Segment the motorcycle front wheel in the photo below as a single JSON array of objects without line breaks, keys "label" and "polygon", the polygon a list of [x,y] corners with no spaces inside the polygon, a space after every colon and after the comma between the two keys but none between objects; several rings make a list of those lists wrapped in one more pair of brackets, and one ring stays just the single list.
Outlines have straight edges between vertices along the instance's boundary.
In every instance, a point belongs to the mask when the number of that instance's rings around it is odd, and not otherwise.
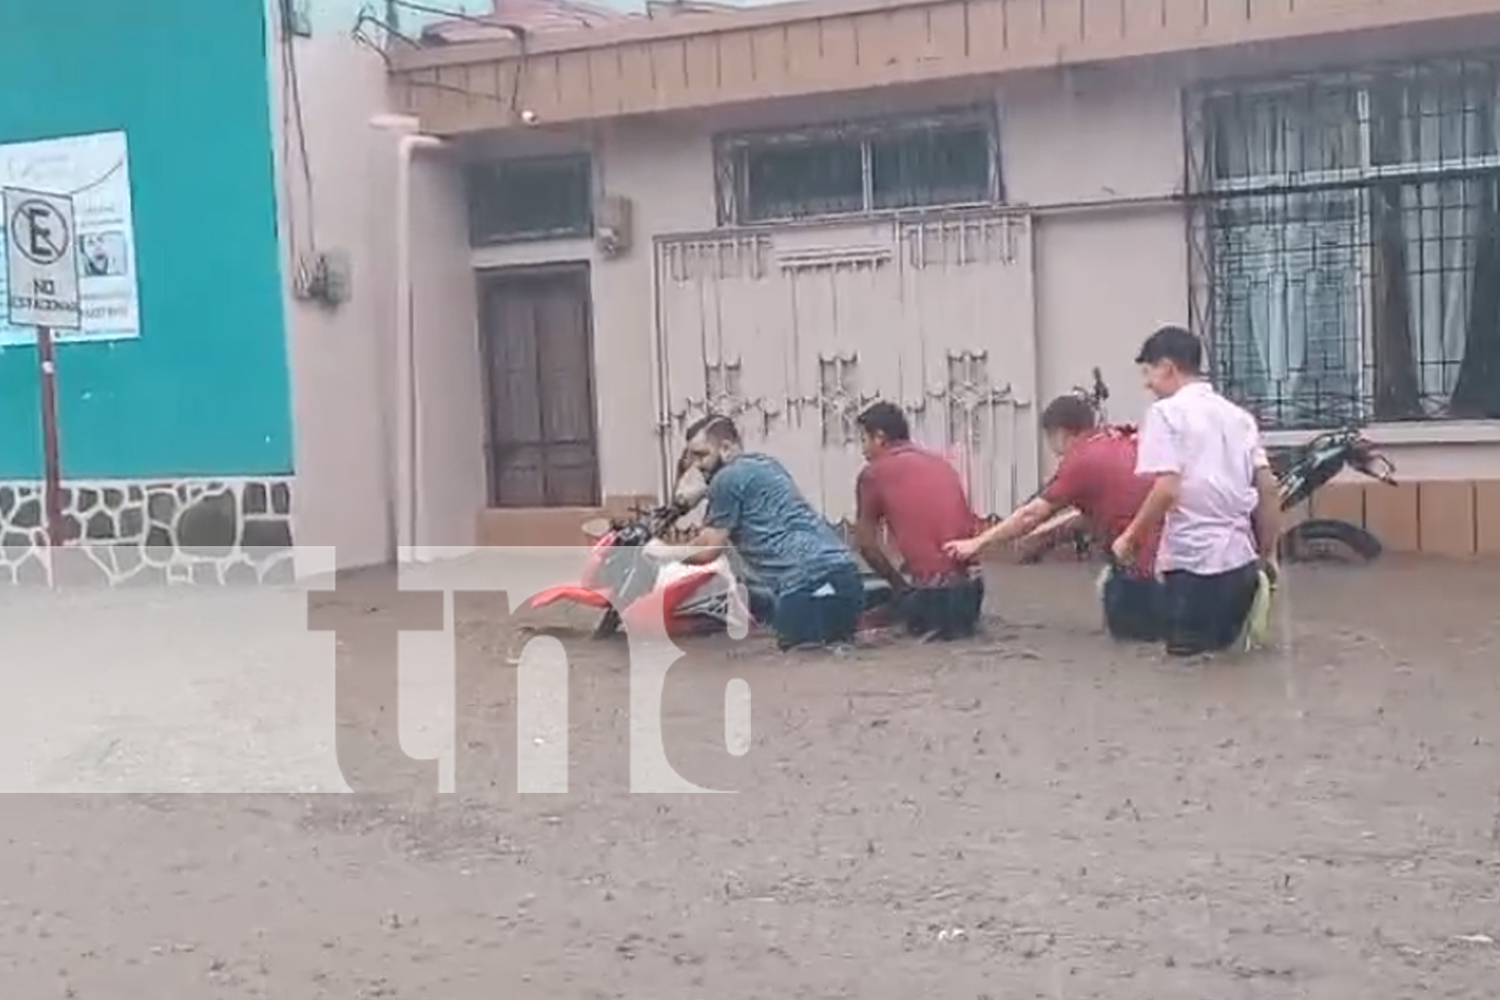
[{"label": "motorcycle front wheel", "polygon": [[1311,519],[1295,525],[1283,533],[1279,545],[1282,558],[1289,562],[1326,562],[1363,563],[1373,561],[1381,555],[1383,548],[1378,538],[1362,527],[1345,521],[1332,519]]},{"label": "motorcycle front wheel", "polygon": [[606,639],[612,637],[618,633],[621,623],[621,618],[617,609],[612,604],[606,611],[592,634],[593,639]]}]

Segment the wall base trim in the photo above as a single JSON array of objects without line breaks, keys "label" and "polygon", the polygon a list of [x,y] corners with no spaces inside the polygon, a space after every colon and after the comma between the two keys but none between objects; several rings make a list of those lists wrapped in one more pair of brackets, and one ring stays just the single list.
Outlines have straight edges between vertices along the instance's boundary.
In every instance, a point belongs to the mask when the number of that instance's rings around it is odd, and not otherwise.
[{"label": "wall base trim", "polygon": [[1363,526],[1374,534],[1388,552],[1463,557],[1500,555],[1500,480],[1419,480],[1389,485],[1368,480],[1332,482],[1313,497],[1311,504],[1292,513],[1297,520],[1310,516],[1340,519]]},{"label": "wall base trim", "polygon": [[63,488],[64,523],[70,542],[56,551],[47,547],[42,483],[35,481],[0,481],[0,584],[100,584],[112,586],[140,582],[205,584],[258,583],[293,579],[293,476],[273,477],[66,481]]}]

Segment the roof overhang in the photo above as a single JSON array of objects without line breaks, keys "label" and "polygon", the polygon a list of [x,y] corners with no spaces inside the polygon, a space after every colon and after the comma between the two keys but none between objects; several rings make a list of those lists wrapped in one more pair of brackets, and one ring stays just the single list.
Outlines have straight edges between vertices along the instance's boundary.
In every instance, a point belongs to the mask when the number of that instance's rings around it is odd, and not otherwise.
[{"label": "roof overhang", "polygon": [[400,109],[418,117],[427,132],[449,135],[535,123],[553,124],[703,108],[754,101],[1263,44],[1443,22],[1500,14],[1499,0],[878,0],[808,0],[721,13],[690,15],[486,42],[391,51],[392,87]]}]

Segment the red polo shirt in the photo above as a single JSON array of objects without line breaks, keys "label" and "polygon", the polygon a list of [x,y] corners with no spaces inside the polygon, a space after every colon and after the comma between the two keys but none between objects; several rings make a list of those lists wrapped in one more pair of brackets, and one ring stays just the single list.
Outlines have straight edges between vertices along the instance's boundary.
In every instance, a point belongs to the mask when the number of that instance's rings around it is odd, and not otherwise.
[{"label": "red polo shirt", "polygon": [[[1108,545],[1131,523],[1153,485],[1150,477],[1136,475],[1137,443],[1133,434],[1116,429],[1104,429],[1075,442],[1063,457],[1052,480],[1043,491],[1042,498],[1057,507],[1075,507],[1091,522],[1095,536]],[[1159,527],[1149,531],[1139,546],[1135,568],[1142,575],[1153,576],[1159,539]]]},{"label": "red polo shirt", "polygon": [[903,572],[914,581],[933,580],[965,571],[965,566],[943,553],[944,543],[972,536],[978,527],[959,474],[943,457],[908,443],[891,447],[864,467],[857,480],[858,518],[865,523],[884,522],[903,561]]}]

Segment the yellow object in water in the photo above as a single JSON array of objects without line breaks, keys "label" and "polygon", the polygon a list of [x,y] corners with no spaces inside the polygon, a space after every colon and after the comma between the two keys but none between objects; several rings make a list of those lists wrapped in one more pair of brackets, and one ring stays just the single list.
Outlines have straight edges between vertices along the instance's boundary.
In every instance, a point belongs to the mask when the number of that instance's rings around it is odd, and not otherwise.
[{"label": "yellow object in water", "polygon": [[1272,607],[1275,589],[1266,571],[1263,567],[1258,572],[1256,593],[1237,646],[1241,651],[1250,651],[1264,645],[1270,633]]}]

